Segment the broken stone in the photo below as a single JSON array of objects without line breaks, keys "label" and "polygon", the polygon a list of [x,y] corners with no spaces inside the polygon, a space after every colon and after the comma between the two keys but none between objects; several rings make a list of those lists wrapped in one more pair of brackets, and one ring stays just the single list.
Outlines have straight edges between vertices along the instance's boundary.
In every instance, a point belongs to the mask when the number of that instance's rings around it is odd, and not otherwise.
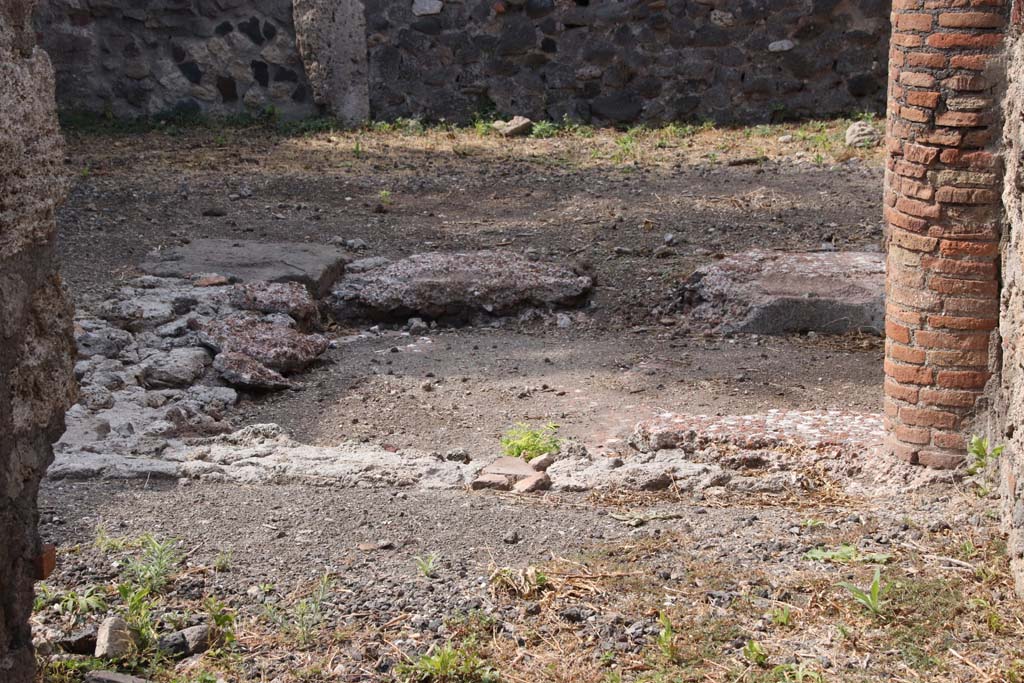
[{"label": "broken stone", "polygon": [[143,384],[149,388],[170,388],[190,386],[203,374],[211,359],[209,353],[204,349],[193,347],[186,347],[173,349],[164,353],[159,353],[149,357],[143,365]]},{"label": "broken stone", "polygon": [[233,352],[219,353],[214,359],[213,366],[224,381],[231,385],[249,389],[272,391],[293,387],[293,383],[275,371],[267,367],[258,361],[244,354]]},{"label": "broken stone", "polygon": [[129,332],[100,323],[90,324],[86,321],[79,321],[78,326],[87,328],[80,331],[76,330],[75,340],[79,358],[88,358],[96,356],[101,356],[111,358],[115,357],[135,340]]},{"label": "broken stone", "polygon": [[513,486],[513,490],[520,493],[524,493],[535,492],[549,489],[551,485],[551,480],[546,472],[537,472],[532,475],[518,481]]},{"label": "broken stone", "polygon": [[839,334],[852,331],[880,332],[884,325],[884,255],[870,252],[789,253],[756,250],[730,256],[700,268],[684,282],[675,305],[693,321],[716,333],[782,334],[811,331]]},{"label": "broken stone", "polygon": [[98,658],[119,659],[130,654],[135,649],[135,642],[129,626],[125,620],[116,616],[112,616],[105,619],[100,625],[98,631],[94,656]]},{"label": "broken stone", "polygon": [[578,305],[584,302],[593,285],[589,277],[576,275],[572,270],[555,264],[531,261],[521,255],[488,251],[464,253],[430,253],[415,255],[363,273],[347,275],[333,291],[327,302],[337,318],[367,318],[381,320],[406,320],[411,317],[464,319],[481,314],[507,315],[529,307],[547,308]]},{"label": "broken stone", "polygon": [[205,651],[209,645],[210,630],[207,625],[197,625],[172,633],[163,635],[158,639],[157,648],[160,652],[173,657],[184,657]]},{"label": "broken stone", "polygon": [[491,126],[500,134],[505,137],[509,137],[526,136],[533,130],[533,122],[528,118],[521,116],[516,116],[509,121],[494,121]]},{"label": "broken stone", "polygon": [[58,640],[57,644],[63,651],[71,654],[86,655],[91,655],[95,652],[95,648],[97,641],[97,627],[90,625],[73,632]]},{"label": "broken stone", "polygon": [[555,462],[556,458],[554,454],[548,453],[536,457],[529,461],[530,467],[536,471],[545,471]]},{"label": "broken stone", "polygon": [[257,281],[237,285],[229,291],[228,301],[235,308],[269,314],[275,313],[288,315],[298,323],[300,329],[306,331],[319,327],[319,313],[315,302],[305,287],[297,282],[275,283]]},{"label": "broken stone", "polygon": [[482,474],[474,479],[470,486],[472,490],[488,489],[507,490],[511,489],[512,483],[508,477],[496,474]]},{"label": "broken stone", "polygon": [[412,7],[412,11],[415,16],[422,16],[435,15],[441,13],[444,5],[442,0],[413,0]]},{"label": "broken stone", "polygon": [[329,347],[329,342],[325,337],[315,334],[304,334],[288,327],[264,322],[252,314],[239,313],[198,325],[198,335],[202,343],[218,353],[238,353],[249,357],[278,372],[292,372],[304,369]]},{"label": "broken stone", "polygon": [[324,297],[344,270],[346,259],[341,249],[327,245],[299,243],[275,243],[222,239],[196,239],[185,245],[154,251],[140,267],[145,272],[163,277],[189,278],[193,275],[215,273],[242,281],[298,282],[306,286],[314,297]]},{"label": "broken stone", "polygon": [[149,683],[149,680],[121,673],[109,671],[92,671],[85,675],[84,683]]},{"label": "broken stone", "polygon": [[846,131],[845,136],[845,142],[847,146],[858,148],[870,148],[878,146],[882,140],[882,135],[874,126],[865,121],[857,121],[850,125]]}]

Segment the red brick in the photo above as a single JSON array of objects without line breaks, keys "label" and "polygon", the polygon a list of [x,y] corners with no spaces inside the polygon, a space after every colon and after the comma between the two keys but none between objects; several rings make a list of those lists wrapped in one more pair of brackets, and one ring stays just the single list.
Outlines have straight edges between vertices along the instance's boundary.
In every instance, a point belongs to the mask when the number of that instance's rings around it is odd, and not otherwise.
[{"label": "red brick", "polygon": [[939,26],[943,27],[964,28],[995,28],[1002,27],[1005,21],[1001,15],[995,13],[983,12],[962,12],[960,13],[943,13],[939,14],[938,21]]},{"label": "red brick", "polygon": [[989,55],[953,55],[950,59],[950,67],[956,69],[962,69],[976,71],[985,71],[991,58]]},{"label": "red brick", "polygon": [[899,13],[895,15],[895,25],[898,30],[921,31],[929,31],[932,26],[933,18],[931,14],[921,13]]},{"label": "red brick", "polygon": [[989,83],[985,77],[978,75],[957,75],[942,80],[942,86],[950,90],[954,90],[960,92],[977,92],[985,90],[989,87]]},{"label": "red brick", "polygon": [[907,144],[904,148],[904,158],[908,161],[925,165],[930,165],[938,158],[941,150],[937,148],[925,146],[917,144]]},{"label": "red brick", "polygon": [[900,308],[888,302],[886,308],[886,316],[887,320],[892,320],[903,324],[907,326],[916,328],[920,326],[924,317],[921,313]]},{"label": "red brick", "polygon": [[931,430],[927,428],[913,427],[902,425],[897,425],[893,431],[896,438],[903,442],[921,445],[929,445],[931,442]]},{"label": "red brick", "polygon": [[985,296],[997,298],[999,294],[999,283],[994,281],[970,280],[937,277],[933,276],[929,279],[928,284],[929,289],[943,294]]},{"label": "red brick", "polygon": [[897,200],[896,209],[902,213],[924,218],[940,218],[941,207],[938,205],[901,197]]},{"label": "red brick", "polygon": [[962,127],[974,127],[987,125],[990,120],[988,113],[947,111],[936,115],[935,122],[937,126]]},{"label": "red brick", "polygon": [[984,226],[980,227],[967,225],[961,225],[954,222],[948,222],[942,225],[932,225],[927,232],[930,236],[938,238],[965,240],[991,240],[998,237],[998,233],[995,228]]},{"label": "red brick", "polygon": [[1001,165],[999,157],[989,152],[977,151],[966,152],[961,150],[951,149],[945,149],[940,154],[940,161],[945,164],[961,168],[988,169],[997,169]]},{"label": "red brick", "polygon": [[923,219],[908,215],[897,209],[887,206],[883,210],[883,214],[888,223],[906,231],[915,232],[924,232],[928,227],[928,223]]},{"label": "red brick", "polygon": [[946,298],[943,304],[943,313],[956,316],[965,315],[977,317],[997,316],[999,312],[999,298],[991,297],[980,299],[964,297],[957,297],[953,298]]},{"label": "red brick", "polygon": [[936,129],[922,132],[916,136],[916,141],[921,143],[956,147],[961,144],[963,137],[963,133],[954,129]]},{"label": "red brick", "polygon": [[896,439],[894,434],[889,434],[885,440],[885,449],[896,457],[912,464],[917,464],[917,455],[920,449],[919,446],[903,443]]},{"label": "red brick", "polygon": [[888,397],[883,400],[883,412],[886,417],[891,418],[895,418],[898,416],[900,407],[895,401]]},{"label": "red brick", "polygon": [[899,419],[907,424],[925,427],[932,427],[946,429],[956,429],[960,419],[956,414],[932,408],[922,408],[910,406],[902,406],[899,411]]},{"label": "red brick", "polygon": [[886,378],[884,384],[885,395],[895,399],[907,402],[912,404],[917,403],[921,388],[914,386],[905,386],[897,382],[890,378]]},{"label": "red brick", "polygon": [[933,91],[911,91],[906,94],[905,100],[908,104],[919,107],[923,107],[929,109],[935,109],[939,103],[940,97],[940,93]]},{"label": "red brick", "polygon": [[912,34],[894,32],[891,36],[890,41],[891,44],[903,47],[920,47],[924,42],[920,36]]},{"label": "red brick", "polygon": [[927,365],[934,367],[987,367],[988,357],[988,351],[931,351],[927,353]]},{"label": "red brick", "polygon": [[925,273],[918,268],[904,267],[898,267],[890,270],[888,274],[887,283],[891,286],[918,289],[923,288],[925,284]]},{"label": "red brick", "polygon": [[891,286],[887,288],[887,295],[892,302],[925,311],[940,311],[943,306],[943,299],[935,293],[919,289]]},{"label": "red brick", "polygon": [[[891,244],[898,246],[904,249],[920,252],[932,252],[938,244],[938,239],[923,236],[909,232],[905,229],[896,229],[891,231],[890,238]],[[892,219],[891,214],[899,214],[893,209],[886,213],[887,220],[893,225],[897,225]],[[910,217],[905,217],[898,215],[897,217],[901,219],[905,218],[914,221],[915,225],[926,222]],[[897,226],[900,228],[904,226]]]},{"label": "red brick", "polygon": [[996,266],[994,262],[988,261],[969,261],[954,259],[939,258],[927,256],[922,258],[922,266],[927,270],[933,272],[960,276],[965,278],[992,279],[996,276]]},{"label": "red brick", "polygon": [[931,120],[932,113],[931,111],[905,106],[901,106],[899,109],[899,115],[906,120],[921,123],[925,123]]},{"label": "red brick", "polygon": [[924,365],[927,359],[927,354],[925,350],[891,342],[889,342],[887,348],[888,357],[895,361],[903,362],[918,365]]},{"label": "red brick", "polygon": [[1003,35],[999,33],[984,34],[964,33],[935,33],[928,36],[926,43],[931,47],[944,49],[953,48],[982,49],[1001,45],[1003,41]]},{"label": "red brick", "polygon": [[937,315],[932,315],[928,317],[928,324],[932,327],[943,329],[972,330],[991,330],[996,328],[998,321],[994,318],[985,318]]},{"label": "red brick", "polygon": [[936,197],[939,202],[947,203],[966,204],[993,204],[999,201],[998,194],[990,190],[955,187],[946,186],[938,189]]},{"label": "red brick", "polygon": [[989,335],[980,333],[955,333],[926,330],[918,330],[915,334],[915,341],[917,345],[930,349],[979,350],[988,349]]},{"label": "red brick", "polygon": [[900,364],[887,359],[884,362],[884,370],[886,375],[895,381],[902,384],[931,385],[933,378],[933,373],[932,369],[920,366]]},{"label": "red brick", "polygon": [[892,170],[897,174],[905,177],[918,178],[922,178],[926,175],[928,170],[926,166],[916,164],[901,160],[894,161]]},{"label": "red brick", "polygon": [[943,370],[937,373],[936,382],[938,386],[942,388],[961,389],[976,389],[980,390],[984,388],[990,376],[990,373],[979,371],[965,371]]},{"label": "red brick", "polygon": [[961,391],[946,389],[935,389],[926,387],[919,390],[918,394],[920,402],[928,404],[962,408],[972,408],[975,404],[978,398],[978,393],[969,391]]},{"label": "red brick", "polygon": [[[945,53],[937,52],[924,52],[917,51],[909,53],[905,56],[906,64],[911,67],[919,67],[941,69],[945,67],[947,62],[947,57]],[[892,63],[892,58],[889,62]]]},{"label": "red brick", "polygon": [[902,71],[899,76],[899,82],[906,86],[919,87],[932,87],[935,83],[935,77],[931,74],[926,72],[908,71]]},{"label": "red brick", "polygon": [[953,240],[941,240],[939,244],[940,253],[944,255],[955,256],[996,256],[999,252],[999,246],[998,242],[990,241],[980,242]]},{"label": "red brick", "polygon": [[904,195],[916,199],[925,201],[929,201],[933,199],[935,195],[935,188],[930,184],[918,182],[908,178],[897,177],[898,190]]},{"label": "red brick", "polygon": [[964,463],[965,455],[961,452],[943,451],[927,449],[923,449],[917,453],[917,464],[934,469],[947,470],[956,469]]},{"label": "red brick", "polygon": [[962,144],[965,148],[974,149],[979,149],[987,147],[993,141],[993,133],[991,128],[986,129],[969,131],[965,135]]},{"label": "red brick", "polygon": [[921,0],[893,0],[892,7],[895,10],[918,9],[921,5]]},{"label": "red brick", "polygon": [[908,345],[911,341],[911,334],[910,329],[893,321],[887,320],[885,324],[885,329],[886,337],[903,343]]}]

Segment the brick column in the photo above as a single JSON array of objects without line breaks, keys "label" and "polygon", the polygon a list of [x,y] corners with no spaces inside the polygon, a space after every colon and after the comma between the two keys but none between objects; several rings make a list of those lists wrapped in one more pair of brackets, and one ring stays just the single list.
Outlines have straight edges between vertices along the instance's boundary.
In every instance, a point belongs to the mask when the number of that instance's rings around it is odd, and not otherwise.
[{"label": "brick column", "polygon": [[885,406],[888,451],[911,462],[939,468],[956,467],[965,456],[965,439],[995,362],[1000,288],[997,262],[1001,229],[1001,164],[993,150],[999,142],[996,60],[1002,48],[1006,23],[1004,0],[893,0],[887,131],[888,160],[884,196],[888,244],[885,376]]}]

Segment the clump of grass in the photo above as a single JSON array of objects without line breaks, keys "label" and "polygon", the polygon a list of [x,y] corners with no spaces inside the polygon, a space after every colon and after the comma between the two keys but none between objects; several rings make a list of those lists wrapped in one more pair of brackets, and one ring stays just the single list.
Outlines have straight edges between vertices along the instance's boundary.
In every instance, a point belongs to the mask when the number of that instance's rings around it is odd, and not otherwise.
[{"label": "clump of grass", "polygon": [[432,578],[436,575],[437,567],[437,557],[434,553],[426,556],[415,556],[414,559],[417,569],[421,575],[427,578]]},{"label": "clump of grass", "polygon": [[671,662],[676,661],[679,656],[679,652],[675,642],[676,636],[676,632],[670,619],[664,611],[660,611],[658,617],[660,628],[657,638],[657,645],[662,655]]},{"label": "clump of grass", "polygon": [[744,658],[753,664],[759,667],[766,667],[768,660],[768,654],[766,650],[758,641],[752,639],[748,640],[742,651]]},{"label": "clump of grass", "polygon": [[472,643],[465,643],[458,647],[448,643],[439,647],[435,646],[408,664],[398,667],[398,674],[401,680],[407,683],[496,683],[500,678],[498,673],[476,650]]},{"label": "clump of grass", "polygon": [[803,557],[807,560],[840,564],[847,564],[857,562],[873,564],[887,564],[892,558],[891,554],[884,553],[861,553],[854,545],[842,544],[836,548],[829,549],[822,547],[815,548],[806,552]]},{"label": "clump of grass", "polygon": [[312,593],[308,596],[297,601],[290,610],[284,610],[272,604],[265,604],[264,609],[264,616],[283,633],[288,637],[293,639],[298,647],[305,648],[310,645],[325,619],[324,606],[333,584],[333,579],[325,573],[319,580]]},{"label": "clump of grass", "polygon": [[489,586],[492,595],[497,596],[502,594],[525,599],[535,598],[551,586],[547,576],[532,565],[524,569],[517,569],[510,567],[499,567],[492,570],[489,577]]},{"label": "clump of grass", "polygon": [[150,534],[146,534],[140,538],[141,556],[132,558],[127,563],[124,570],[125,577],[132,583],[147,590],[152,593],[158,593],[164,589],[169,581],[174,570],[182,558],[173,541],[160,541]]},{"label": "clump of grass", "polygon": [[233,554],[229,551],[224,552],[219,552],[214,560],[213,567],[215,572],[220,573],[228,572],[231,570],[233,563]]},{"label": "clump of grass", "polygon": [[876,567],[872,582],[866,589],[862,589],[850,583],[845,582],[838,584],[848,591],[855,601],[871,612],[874,616],[882,616],[884,611],[885,603],[883,596],[887,589],[882,583],[880,569]]},{"label": "clump of grass", "polygon": [[538,139],[551,138],[559,134],[559,127],[556,123],[545,120],[536,122],[533,125],[530,137]]},{"label": "clump of grass", "polygon": [[550,422],[540,428],[533,428],[523,423],[518,423],[509,429],[501,439],[501,445],[506,456],[521,458],[528,462],[535,458],[545,454],[557,454],[560,450],[560,439],[556,437],[559,425]]}]

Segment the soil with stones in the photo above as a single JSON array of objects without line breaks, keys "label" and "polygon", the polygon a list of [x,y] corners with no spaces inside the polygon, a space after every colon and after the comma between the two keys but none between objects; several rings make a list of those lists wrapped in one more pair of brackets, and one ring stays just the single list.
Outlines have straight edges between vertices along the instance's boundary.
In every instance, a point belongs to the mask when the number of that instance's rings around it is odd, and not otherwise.
[{"label": "soil with stones", "polygon": [[[514,494],[442,490],[150,481],[49,481],[42,491],[44,536],[60,545],[60,564],[36,618],[48,675],[77,681],[86,669],[116,668],[157,680],[295,681],[432,680],[420,655],[449,643],[467,681],[488,680],[490,666],[508,680],[884,680],[897,669],[909,680],[971,680],[1013,672],[1012,642],[1021,635],[984,479],[953,486],[958,474],[911,481],[853,448],[839,469],[821,468],[814,448],[776,445],[757,455],[714,451],[736,471],[774,483],[742,492],[717,485],[688,491]],[[879,249],[879,152],[843,148],[841,123],[721,131],[572,134],[545,140],[505,140],[464,131],[368,131],[288,136],[262,129],[157,131],[138,136],[70,134],[67,165],[79,176],[60,218],[63,271],[81,309],[90,310],[132,277],[149,252],[204,238],[341,245],[351,259],[400,258],[431,251],[501,250],[568,266],[595,281],[589,304],[579,309],[475,320],[461,327],[338,322],[324,330],[332,345],[286,391],[251,395],[216,416],[233,428],[276,422],[297,443],[326,448],[352,440],[392,453],[465,451],[474,463],[494,459],[501,434],[513,423],[553,423],[597,457],[619,453],[637,422],[661,413],[740,415],[777,409],[879,412],[882,340],[868,335],[717,336],[700,333],[674,305],[687,276],[724,253],[753,249],[873,251]],[[230,612],[210,651],[178,661],[144,656],[98,661],[59,654],[69,635],[124,609],[113,588],[156,551],[144,535],[176,540],[167,585],[154,593],[153,619],[161,635]],[[876,564],[894,588],[884,616],[859,611],[837,582],[867,583]],[[64,609],[62,599],[91,585],[107,597],[105,609]],[[853,494],[837,473],[844,468],[872,484]],[[807,559],[808,550],[845,548],[841,558]],[[922,595],[939,596],[915,612]]]}]

